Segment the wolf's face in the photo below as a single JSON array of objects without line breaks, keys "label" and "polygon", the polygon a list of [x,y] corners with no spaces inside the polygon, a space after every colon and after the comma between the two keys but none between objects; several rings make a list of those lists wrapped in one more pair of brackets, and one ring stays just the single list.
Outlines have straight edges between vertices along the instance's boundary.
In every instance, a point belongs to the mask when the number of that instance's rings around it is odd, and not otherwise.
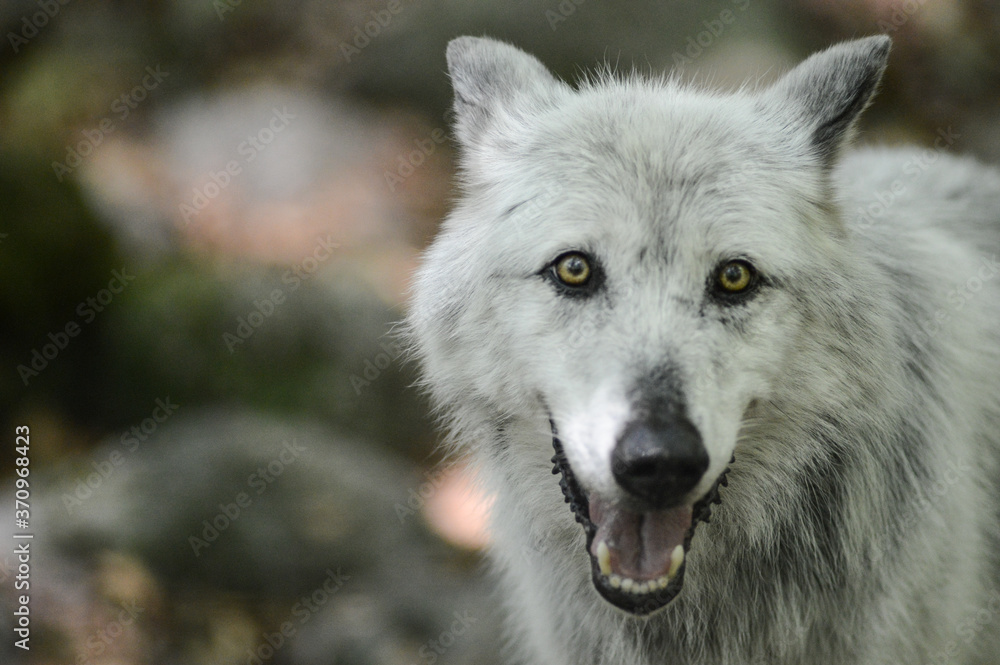
[{"label": "wolf's face", "polygon": [[843,234],[825,188],[827,172],[854,119],[868,101],[884,66],[889,40],[873,38],[838,47],[809,60],[764,93],[714,97],[670,84],[600,81],[574,91],[553,78],[535,59],[513,48],[490,40],[462,38],[448,48],[467,192],[431,250],[417,283],[413,322],[430,387],[443,404],[511,417],[545,414],[550,421],[564,491],[585,531],[595,587],[610,603],[640,615],[666,605],[681,589],[685,559],[696,524],[707,516],[752,405],[772,394],[772,381],[800,338],[803,312],[794,306],[798,291],[836,282],[838,267],[829,263]]}]

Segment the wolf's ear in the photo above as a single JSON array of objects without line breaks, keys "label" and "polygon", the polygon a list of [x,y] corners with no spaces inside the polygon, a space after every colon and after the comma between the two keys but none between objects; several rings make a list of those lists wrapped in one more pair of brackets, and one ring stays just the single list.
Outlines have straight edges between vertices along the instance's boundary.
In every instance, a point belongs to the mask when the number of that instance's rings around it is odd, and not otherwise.
[{"label": "wolf's ear", "polygon": [[568,90],[568,86],[555,78],[536,58],[511,45],[493,39],[464,36],[452,40],[447,47],[447,61],[455,95],[454,109],[456,117],[456,131],[460,142],[468,146],[477,143],[483,133],[496,123],[500,115],[515,116],[528,114],[551,103],[559,93]]},{"label": "wolf's ear", "polygon": [[825,166],[831,166],[840,147],[849,137],[857,118],[870,101],[886,67],[891,40],[887,36],[881,35],[841,43],[808,58],[782,78],[769,92],[780,96],[782,105],[791,104],[794,112],[811,132],[812,143]]}]

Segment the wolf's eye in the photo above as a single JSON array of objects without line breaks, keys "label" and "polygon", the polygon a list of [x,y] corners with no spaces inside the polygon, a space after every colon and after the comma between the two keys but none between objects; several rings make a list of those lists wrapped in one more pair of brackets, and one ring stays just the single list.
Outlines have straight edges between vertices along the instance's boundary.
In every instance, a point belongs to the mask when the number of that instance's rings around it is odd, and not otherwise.
[{"label": "wolf's eye", "polygon": [[721,291],[727,294],[738,294],[746,291],[753,285],[755,276],[755,271],[752,265],[743,260],[735,260],[724,264],[719,269],[716,276],[717,284]]},{"label": "wolf's eye", "polygon": [[570,287],[581,287],[586,285],[591,278],[592,270],[587,256],[579,252],[569,252],[559,257],[553,267],[556,278],[563,284]]}]

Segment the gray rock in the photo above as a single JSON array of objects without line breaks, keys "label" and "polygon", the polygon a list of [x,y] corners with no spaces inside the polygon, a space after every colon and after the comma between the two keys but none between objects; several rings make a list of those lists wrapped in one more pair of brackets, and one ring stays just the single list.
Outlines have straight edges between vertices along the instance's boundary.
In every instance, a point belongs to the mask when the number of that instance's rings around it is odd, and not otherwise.
[{"label": "gray rock", "polygon": [[[315,424],[275,420],[243,411],[216,410],[169,416],[146,441],[114,439],[97,448],[85,462],[65,467],[35,490],[43,503],[37,508],[39,543],[71,569],[116,551],[146,563],[170,597],[248,597],[264,616],[259,629],[238,649],[243,663],[256,652],[264,663],[424,663],[431,653],[443,664],[496,662],[498,621],[475,556],[451,549],[429,532],[413,503],[414,492],[427,482],[392,451],[342,438]],[[167,641],[179,649],[186,641],[180,634]]]}]

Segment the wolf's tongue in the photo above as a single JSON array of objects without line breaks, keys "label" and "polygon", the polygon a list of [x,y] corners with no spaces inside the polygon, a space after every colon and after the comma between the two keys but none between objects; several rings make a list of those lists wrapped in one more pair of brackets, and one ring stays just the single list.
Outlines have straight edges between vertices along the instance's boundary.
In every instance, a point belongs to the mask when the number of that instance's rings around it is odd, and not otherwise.
[{"label": "wolf's tongue", "polygon": [[589,499],[590,519],[597,528],[590,549],[590,554],[599,560],[598,545],[605,543],[610,554],[610,567],[613,574],[640,581],[657,579],[669,573],[671,562],[671,554],[678,545],[683,545],[686,534],[692,524],[692,509],[688,506],[638,513],[630,512],[604,502],[598,497],[592,495]]}]

